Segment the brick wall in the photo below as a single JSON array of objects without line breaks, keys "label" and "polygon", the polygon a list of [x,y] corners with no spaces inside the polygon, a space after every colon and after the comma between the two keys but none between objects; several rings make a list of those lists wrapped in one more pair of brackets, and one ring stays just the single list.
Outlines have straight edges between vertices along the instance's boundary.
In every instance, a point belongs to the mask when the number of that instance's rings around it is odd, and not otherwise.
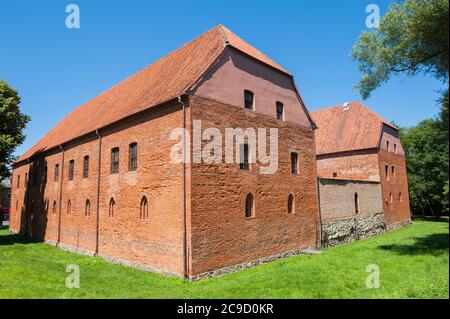
[{"label": "brick wall", "polygon": [[[260,164],[252,164],[249,171],[240,170],[239,164],[191,164],[191,220],[190,275],[196,275],[216,269],[230,266],[289,251],[315,247],[318,236],[318,212],[316,184],[314,135],[312,130],[290,123],[278,121],[271,117],[199,97],[194,97],[190,103],[191,120],[201,120],[203,128],[214,127],[219,128],[223,135],[225,128],[279,128],[279,166],[275,175],[261,175],[258,169]],[[253,193],[256,207],[254,218],[245,218],[244,211],[245,197],[249,192]],[[299,152],[300,171],[298,176],[291,175],[290,152],[293,148]],[[287,214],[287,203],[289,192],[295,195],[295,214]]]},{"label": "brick wall", "polygon": [[[379,153],[379,161],[381,181],[383,196],[383,204],[385,215],[385,220],[388,227],[392,228],[402,224],[409,223],[411,219],[408,184],[405,158],[403,155],[395,154],[394,152],[381,149]],[[394,166],[395,175],[391,173]],[[386,176],[386,165],[388,168],[388,173]]]},{"label": "brick wall", "polygon": [[[331,178],[336,177],[342,179],[364,180],[379,181],[379,174],[377,150],[373,150],[351,151],[343,153],[339,153],[326,155],[317,155],[317,164],[318,176],[325,178]],[[337,176],[332,175],[336,172]]]},{"label": "brick wall", "polygon": [[[180,275],[183,273],[182,198],[182,164],[171,164],[170,159],[170,150],[174,142],[169,140],[169,134],[173,128],[182,126],[182,112],[178,102],[173,102],[120,122],[113,127],[101,131],[102,137],[100,165],[99,236],[98,255],[124,262]],[[34,159],[31,164],[22,164],[14,166],[11,218],[11,231],[26,233],[33,238],[53,242],[58,242],[58,226],[60,218],[60,245],[75,250],[95,254],[97,229],[97,200],[99,160],[99,138],[94,133],[64,146],[64,154],[59,150],[45,153],[45,157]],[[133,172],[128,172],[128,151],[129,143],[138,143],[138,170]],[[110,174],[110,152],[113,147],[120,147],[120,166],[118,174]],[[147,196],[149,216],[148,220],[140,220],[140,204],[143,196]],[[89,177],[83,178],[83,159],[84,155],[89,155]],[[74,180],[69,182],[69,163],[71,159],[75,161]],[[114,217],[109,217],[109,204],[111,197],[116,201]],[[59,163],[59,180],[54,182],[54,166]],[[90,213],[86,216],[86,200],[90,200]],[[45,162],[47,166],[47,183],[43,179]],[[17,189],[16,178],[20,175],[21,186]],[[37,181],[35,185],[33,171],[37,167]],[[25,187],[25,173],[29,176],[28,187]],[[62,193],[60,206],[61,185]]]},{"label": "brick wall", "polygon": [[[353,217],[357,215],[368,215],[383,212],[381,185],[377,182],[357,181],[330,179],[321,179],[319,179],[320,210],[323,223],[332,220]],[[356,214],[355,205],[355,193],[358,193],[359,207],[359,212]]]}]

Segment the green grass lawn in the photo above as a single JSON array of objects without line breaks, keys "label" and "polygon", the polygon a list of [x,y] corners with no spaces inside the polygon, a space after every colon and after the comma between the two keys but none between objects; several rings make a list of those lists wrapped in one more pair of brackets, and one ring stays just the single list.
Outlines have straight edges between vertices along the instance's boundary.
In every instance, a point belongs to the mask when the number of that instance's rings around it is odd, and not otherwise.
[{"label": "green grass lawn", "polygon": [[[263,265],[224,276],[192,283],[187,281],[113,264],[102,259],[70,253],[43,243],[34,243],[23,240],[10,233],[4,228],[0,230],[0,298],[449,298],[449,261],[448,257],[449,237],[449,220],[441,222],[431,221],[416,221],[412,226],[372,238],[334,248],[325,249],[321,255],[301,255]],[[380,269],[380,289],[366,289],[366,266],[375,263]],[[65,283],[68,275],[65,271],[68,264],[77,264],[81,272],[79,289],[67,289]]]}]

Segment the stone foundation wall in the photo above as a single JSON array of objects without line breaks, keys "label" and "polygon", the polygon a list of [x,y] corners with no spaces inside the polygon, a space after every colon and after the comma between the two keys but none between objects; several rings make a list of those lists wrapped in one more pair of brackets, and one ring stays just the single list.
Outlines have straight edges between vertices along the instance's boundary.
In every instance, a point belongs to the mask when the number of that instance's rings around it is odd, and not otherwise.
[{"label": "stone foundation wall", "polygon": [[352,218],[348,218],[329,221],[322,224],[322,245],[325,247],[330,247],[369,237],[386,232],[386,227],[384,221],[384,213],[375,213],[377,214],[359,216]]}]

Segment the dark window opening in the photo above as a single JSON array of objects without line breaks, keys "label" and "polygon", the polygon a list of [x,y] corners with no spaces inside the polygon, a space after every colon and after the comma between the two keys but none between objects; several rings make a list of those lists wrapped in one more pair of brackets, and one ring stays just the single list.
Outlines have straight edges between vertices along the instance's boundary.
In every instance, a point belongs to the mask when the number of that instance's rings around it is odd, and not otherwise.
[{"label": "dark window opening", "polygon": [[297,175],[298,173],[298,153],[294,152],[292,152],[291,155],[291,171],[293,175]]},{"label": "dark window opening", "polygon": [[147,196],[144,196],[141,201],[140,208],[140,218],[143,220],[148,220],[149,215],[148,214],[148,201],[146,197]]},{"label": "dark window opening", "polygon": [[53,214],[56,214],[57,212],[57,204],[55,200],[53,203]]},{"label": "dark window opening", "polygon": [[295,212],[295,208],[294,197],[292,194],[289,194],[288,199],[288,212],[289,214],[293,214]]},{"label": "dark window opening", "polygon": [[67,206],[67,214],[71,214],[72,207],[71,200],[69,200]]},{"label": "dark window opening", "polygon": [[359,200],[359,196],[358,193],[355,193],[354,197],[355,213],[355,214],[359,214],[360,210]]},{"label": "dark window opening", "polygon": [[253,196],[250,192],[249,194],[247,194],[245,201],[245,216],[246,218],[250,218],[254,216],[254,203]]},{"label": "dark window opening", "polygon": [[90,216],[90,203],[89,198],[87,201],[86,199],[85,210],[85,215],[86,217]]},{"label": "dark window opening", "polygon": [[245,108],[248,109],[253,110],[254,108],[254,96],[253,92],[246,90],[244,92],[244,98]]},{"label": "dark window opening", "polygon": [[111,174],[115,174],[119,173],[119,148],[113,148],[111,151]]},{"label": "dark window opening", "polygon": [[17,188],[21,187],[20,186],[20,175],[18,175],[17,178]]},{"label": "dark window opening", "polygon": [[280,120],[284,120],[284,107],[283,103],[279,102],[276,102],[276,111],[277,119]]},{"label": "dark window opening", "polygon": [[385,172],[386,180],[389,181],[389,166],[387,165],[385,165]]},{"label": "dark window opening", "polygon": [[240,169],[243,170],[249,170],[249,145],[247,144],[241,144],[240,147]]},{"label": "dark window opening", "polygon": [[386,143],[386,147],[388,152],[390,151],[390,143],[388,140]]},{"label": "dark window opening", "polygon": [[83,162],[83,178],[88,178],[89,174],[89,157],[87,154],[85,157],[84,155]]},{"label": "dark window opening", "polygon": [[337,173],[333,173],[333,177],[336,178],[338,177],[338,174]]},{"label": "dark window opening", "polygon": [[397,154],[397,144],[394,144],[394,153]]},{"label": "dark window opening", "polygon": [[115,202],[114,198],[111,198],[109,204],[109,216],[110,218],[114,217],[115,213]]},{"label": "dark window opening", "polygon": [[136,171],[137,169],[137,143],[133,143],[129,145],[129,171]]},{"label": "dark window opening", "polygon": [[56,164],[54,170],[54,182],[57,182],[59,179],[59,164]]},{"label": "dark window opening", "polygon": [[395,167],[393,166],[391,166],[391,173],[392,177],[395,177]]},{"label": "dark window opening", "polygon": [[70,160],[69,165],[69,173],[68,177],[69,181],[72,181],[74,178],[74,160]]}]

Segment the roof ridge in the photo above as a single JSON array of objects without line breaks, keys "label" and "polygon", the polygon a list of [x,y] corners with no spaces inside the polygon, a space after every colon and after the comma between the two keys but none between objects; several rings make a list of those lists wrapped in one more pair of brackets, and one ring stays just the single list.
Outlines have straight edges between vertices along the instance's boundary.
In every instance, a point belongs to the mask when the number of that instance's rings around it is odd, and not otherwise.
[{"label": "roof ridge", "polygon": [[217,26],[224,42],[224,46],[228,46],[229,45],[229,41],[227,36],[226,35],[224,30],[224,26],[222,24],[218,24],[218,26]]}]

